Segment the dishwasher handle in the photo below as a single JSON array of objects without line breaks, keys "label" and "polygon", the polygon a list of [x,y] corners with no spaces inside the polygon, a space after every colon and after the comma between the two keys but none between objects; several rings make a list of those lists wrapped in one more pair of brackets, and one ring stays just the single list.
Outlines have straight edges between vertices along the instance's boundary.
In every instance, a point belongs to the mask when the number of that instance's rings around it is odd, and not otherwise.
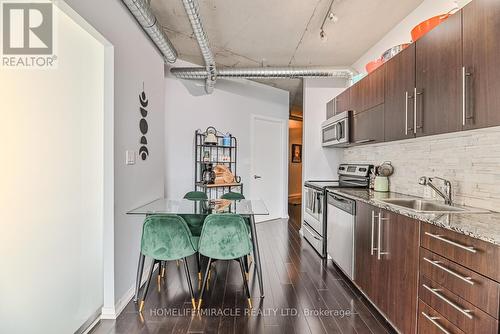
[{"label": "dishwasher handle", "polygon": [[355,200],[350,199],[333,193],[328,192],[327,201],[329,205],[331,205],[352,215],[355,215],[355,210],[356,204]]}]

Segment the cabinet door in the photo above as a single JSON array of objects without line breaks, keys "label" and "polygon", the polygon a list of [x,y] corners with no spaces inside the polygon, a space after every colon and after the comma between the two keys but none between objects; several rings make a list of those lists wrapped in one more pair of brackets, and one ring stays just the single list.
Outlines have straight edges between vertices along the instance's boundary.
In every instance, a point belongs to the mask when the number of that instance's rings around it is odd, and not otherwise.
[{"label": "cabinet door", "polygon": [[336,97],[336,109],[337,113],[341,113],[342,112],[351,110],[350,103],[350,90],[349,88]]},{"label": "cabinet door", "polygon": [[386,63],[385,78],[385,98],[384,107],[385,141],[390,141],[410,138],[414,137],[414,108],[413,97],[415,85],[415,43],[411,45]]},{"label": "cabinet door", "polygon": [[335,105],[336,101],[337,100],[333,99],[328,102],[327,101],[326,110],[326,119],[328,119],[335,115]]},{"label": "cabinet door", "polygon": [[458,131],[462,129],[461,116],[461,80],[462,58],[462,31],[461,16],[460,12],[449,18],[416,42],[416,80],[417,94],[416,98],[417,122],[417,136],[423,136]]},{"label": "cabinet door", "polygon": [[465,77],[465,108],[463,112],[464,129],[469,129],[500,125],[500,7],[500,1],[490,0],[474,0],[463,8],[463,62],[465,73],[471,73]]},{"label": "cabinet door", "polygon": [[384,137],[384,104],[381,104],[373,108],[363,112],[355,114],[353,117],[353,123],[351,129],[353,133],[351,137],[354,145],[369,144],[383,141]]},{"label": "cabinet door", "polygon": [[364,111],[362,102],[363,100],[363,96],[366,84],[365,78],[357,82],[357,83],[350,87],[350,108],[353,112],[355,114],[359,113],[363,111]]},{"label": "cabinet door", "polygon": [[392,324],[402,333],[414,333],[416,326],[416,311],[418,284],[418,266],[419,260],[418,256],[419,244],[419,222],[413,219],[387,211],[381,210],[381,231],[386,237],[381,246],[381,250],[383,254],[382,258],[385,262],[385,266],[387,275],[387,300],[386,313]]},{"label": "cabinet door", "polygon": [[382,65],[360,81],[364,81],[364,84],[362,98],[362,109],[363,111],[367,110],[384,103],[384,93],[385,71],[385,67],[386,66]]},{"label": "cabinet door", "polygon": [[374,302],[375,302],[374,298],[375,290],[372,283],[377,279],[372,275],[374,274],[375,264],[374,248],[375,226],[372,218],[372,214],[375,214],[375,208],[362,202],[357,201],[356,204],[355,240],[355,261],[354,280],[360,289]]}]

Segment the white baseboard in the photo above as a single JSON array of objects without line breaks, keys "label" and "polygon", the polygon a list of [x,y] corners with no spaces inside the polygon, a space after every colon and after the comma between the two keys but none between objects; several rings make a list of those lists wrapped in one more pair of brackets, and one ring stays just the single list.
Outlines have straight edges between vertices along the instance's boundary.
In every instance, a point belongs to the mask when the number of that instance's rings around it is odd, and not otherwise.
[{"label": "white baseboard", "polygon": [[[105,320],[113,320],[117,318],[125,308],[128,303],[133,299],[135,292],[135,283],[122,296],[115,304],[114,308],[102,308],[101,315],[100,319]],[[143,271],[143,275],[141,281],[141,288],[145,284],[147,277],[148,272],[149,274],[150,266],[145,266]]]}]

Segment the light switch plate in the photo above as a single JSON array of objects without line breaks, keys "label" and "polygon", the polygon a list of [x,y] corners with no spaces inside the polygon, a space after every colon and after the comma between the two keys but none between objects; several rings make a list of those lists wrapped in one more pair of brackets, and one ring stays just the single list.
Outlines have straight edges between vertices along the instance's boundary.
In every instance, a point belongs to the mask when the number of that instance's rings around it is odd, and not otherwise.
[{"label": "light switch plate", "polygon": [[136,162],[136,152],[134,151],[127,150],[126,153],[126,165],[134,165]]}]

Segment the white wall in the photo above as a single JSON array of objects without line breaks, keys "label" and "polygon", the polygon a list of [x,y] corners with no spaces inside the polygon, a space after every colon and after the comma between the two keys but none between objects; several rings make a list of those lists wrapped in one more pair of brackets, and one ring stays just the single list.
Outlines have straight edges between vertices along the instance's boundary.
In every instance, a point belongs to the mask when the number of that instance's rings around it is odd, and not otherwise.
[{"label": "white wall", "polygon": [[325,180],[337,178],[337,168],[342,158],[342,149],[328,148],[323,148],[321,142],[321,125],[326,119],[326,103],[344,90],[347,85],[346,80],[332,79],[304,79],[303,84],[303,97],[304,101],[303,110],[304,114],[303,137],[303,181],[312,180]]},{"label": "white wall", "polygon": [[[411,41],[411,31],[416,25],[425,20],[434,16],[449,12],[449,11],[457,6],[457,2],[453,0],[426,0],[398,24],[378,42],[374,45],[351,66],[360,73],[366,73],[365,66],[367,63],[380,57],[388,49],[399,44],[408,43]],[[458,6],[461,8],[471,0],[458,0]]]},{"label": "white wall", "polygon": [[[165,160],[164,121],[164,94],[163,61],[156,49],[135,21],[121,1],[113,0],[67,0],[68,4],[108,40],[114,47],[114,142],[115,176],[114,267],[114,299],[104,305],[106,316],[113,316],[115,303],[119,308],[129,299],[134,285],[137,261],[139,253],[141,230],[143,217],[125,215],[127,211],[164,195],[164,164]],[[125,166],[125,150],[138,150],[140,134],[138,124],[140,119],[138,94],[142,91],[142,82],[149,97],[148,117],[149,129],[147,136],[150,156],[145,162],[138,160],[137,165]]]},{"label": "white wall", "polygon": [[[288,120],[289,107],[288,92],[247,80],[218,80],[215,91],[210,95],[203,94],[203,83],[188,81],[182,81],[172,77],[168,70],[165,82],[165,120],[166,138],[165,189],[168,197],[180,198],[187,192],[193,190],[194,184],[194,133],[196,129],[205,129],[211,125],[224,132],[229,132],[238,139],[238,161],[237,172],[242,178],[245,188],[245,194],[249,194],[251,160],[250,131],[252,114]],[[194,66],[191,64],[179,61],[174,66]]]},{"label": "white wall", "polygon": [[2,258],[0,272],[0,333],[74,333],[85,322],[99,311],[103,303],[103,211],[104,189],[104,48],[101,44],[61,11],[55,9],[58,67],[54,69],[0,69],[0,146],[2,154],[0,158],[0,209],[2,213],[2,231],[0,235],[0,251]]}]

